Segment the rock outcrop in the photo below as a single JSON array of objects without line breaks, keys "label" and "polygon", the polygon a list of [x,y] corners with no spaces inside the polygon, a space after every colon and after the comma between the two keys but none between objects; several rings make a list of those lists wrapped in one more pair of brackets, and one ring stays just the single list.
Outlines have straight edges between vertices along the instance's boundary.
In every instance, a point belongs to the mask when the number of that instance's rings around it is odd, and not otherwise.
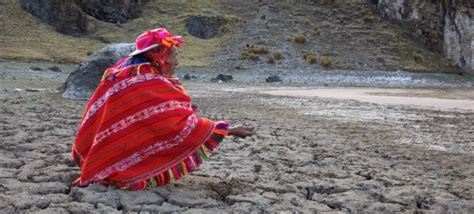
[{"label": "rock outcrop", "polygon": [[114,23],[123,23],[138,16],[143,5],[149,1],[147,0],[122,0],[118,1],[100,0],[76,0],[72,1],[56,0],[21,0],[21,4],[23,8],[38,18],[56,28],[58,32],[68,35],[77,36],[85,36],[88,32],[88,22],[87,15],[91,16],[99,20]]},{"label": "rock outcrop", "polygon": [[220,27],[226,23],[226,18],[225,20],[224,16],[218,15],[193,15],[186,19],[186,27],[188,31],[192,36],[197,37],[203,39],[209,39],[214,37],[218,35]]},{"label": "rock outcrop", "polygon": [[90,56],[90,58],[84,62],[80,64],[80,66],[68,76],[65,85],[65,90],[62,97],[73,99],[88,99],[96,88],[99,83],[102,76],[104,70],[109,67],[113,65],[120,59],[126,56],[133,51],[134,51],[135,47],[133,43],[122,43],[118,44],[114,44],[107,46]]},{"label": "rock outcrop", "polygon": [[54,27],[59,32],[67,35],[78,36],[82,36],[86,34],[87,30],[87,22],[86,15],[73,1],[55,0],[21,0],[21,4],[23,8],[38,18]]},{"label": "rock outcrop", "polygon": [[100,20],[113,23],[123,23],[131,19],[136,18],[140,14],[142,5],[146,4],[149,0],[122,0],[118,1],[102,0],[75,0],[77,4],[81,7],[83,11],[89,15],[94,17]]},{"label": "rock outcrop", "polygon": [[474,70],[474,2],[471,0],[444,0],[440,1],[422,0],[415,0],[411,1],[405,0],[370,0],[376,6],[381,15],[391,20],[400,21],[410,25],[415,30],[413,35],[424,42],[425,46],[434,51],[442,54],[457,65],[465,69]]}]

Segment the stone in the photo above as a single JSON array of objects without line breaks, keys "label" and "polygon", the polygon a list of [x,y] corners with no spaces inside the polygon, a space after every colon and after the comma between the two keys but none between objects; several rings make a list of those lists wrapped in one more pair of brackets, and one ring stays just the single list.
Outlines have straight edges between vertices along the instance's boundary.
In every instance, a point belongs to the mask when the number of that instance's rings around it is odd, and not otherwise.
[{"label": "stone", "polygon": [[42,69],[41,68],[36,66],[33,66],[29,68],[32,70],[37,71],[41,71]]},{"label": "stone", "polygon": [[37,207],[41,209],[46,209],[50,204],[51,203],[50,200],[43,198],[39,198],[39,199],[35,201],[36,208]]},{"label": "stone", "polygon": [[53,67],[49,67],[48,69],[54,72],[61,72],[62,71],[59,67],[55,66],[51,66]]},{"label": "stone", "polygon": [[186,19],[186,28],[189,33],[190,34],[195,37],[203,39],[209,39],[213,38],[218,35],[219,31],[219,28],[226,23],[224,16],[218,15],[194,15]]},{"label": "stone", "polygon": [[113,65],[120,59],[126,56],[134,50],[134,44],[130,43],[121,43],[119,44],[115,44],[109,45],[91,55],[86,61],[82,62],[78,68],[69,75],[65,83],[63,97],[73,99],[77,99],[81,100],[88,99],[92,94],[96,88],[100,81],[102,76],[105,69]]},{"label": "stone", "polygon": [[217,77],[211,79],[212,82],[229,82],[233,80],[233,76],[231,75],[218,74]]},{"label": "stone", "polygon": [[112,23],[124,23],[129,20],[137,17],[140,15],[142,6],[146,4],[149,0],[128,0],[120,1],[98,0],[76,0],[76,1],[83,11],[89,15],[94,17],[100,20]]},{"label": "stone", "polygon": [[191,80],[191,76],[189,74],[185,74],[184,76],[184,80]]},{"label": "stone", "polygon": [[267,83],[280,82],[282,81],[280,77],[276,75],[272,75],[268,77],[267,76],[266,81]]}]

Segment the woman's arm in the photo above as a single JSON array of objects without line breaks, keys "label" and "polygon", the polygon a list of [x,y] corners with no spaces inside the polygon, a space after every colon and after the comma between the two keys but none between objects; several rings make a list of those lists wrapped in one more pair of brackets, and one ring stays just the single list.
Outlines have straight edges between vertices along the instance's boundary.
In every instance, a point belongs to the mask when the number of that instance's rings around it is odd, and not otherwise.
[{"label": "woman's arm", "polygon": [[241,138],[245,138],[254,134],[254,127],[247,125],[238,125],[236,126],[231,128],[230,127],[228,131],[229,135],[232,135]]}]

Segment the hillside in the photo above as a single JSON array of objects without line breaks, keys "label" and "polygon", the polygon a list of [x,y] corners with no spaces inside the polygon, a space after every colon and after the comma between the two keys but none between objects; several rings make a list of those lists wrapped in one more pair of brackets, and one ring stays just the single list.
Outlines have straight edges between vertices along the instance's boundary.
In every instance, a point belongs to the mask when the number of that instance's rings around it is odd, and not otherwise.
[{"label": "hillside", "polygon": [[[124,42],[133,42],[137,35],[149,28],[164,27],[185,37],[186,43],[180,52],[181,64],[185,66],[214,67],[234,70],[245,68],[286,70],[291,69],[303,70],[324,68],[320,64],[323,58],[330,63],[329,69],[361,70],[385,70],[394,71],[398,70],[440,72],[459,72],[449,62],[438,54],[431,52],[410,36],[406,30],[381,18],[370,3],[364,0],[355,0],[325,4],[306,1],[285,2],[275,1],[189,1],[167,2],[152,0],[144,6],[141,16],[122,24],[106,23],[88,15],[89,33],[83,37],[66,36],[55,31],[53,27],[45,24],[21,8],[20,3],[15,1],[2,2],[0,19],[3,24],[0,28],[0,59],[33,60],[78,63],[99,48],[111,43]],[[234,21],[224,26],[217,37],[209,39],[200,39],[189,35],[185,26],[185,20],[191,16],[201,14],[214,14],[227,17],[236,17]],[[242,53],[246,51],[246,45],[266,49],[269,53],[258,54],[251,60],[242,59]],[[276,60],[274,64],[268,64],[269,56],[278,52],[284,59]],[[314,56],[313,64],[307,62],[303,57],[305,53]],[[294,39],[299,36],[307,41],[303,44],[295,43]]]}]

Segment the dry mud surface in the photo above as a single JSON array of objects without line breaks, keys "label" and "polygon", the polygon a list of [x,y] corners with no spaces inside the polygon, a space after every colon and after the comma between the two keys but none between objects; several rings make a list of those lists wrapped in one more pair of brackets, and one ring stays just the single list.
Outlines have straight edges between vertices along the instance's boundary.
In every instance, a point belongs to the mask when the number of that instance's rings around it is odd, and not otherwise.
[{"label": "dry mud surface", "polygon": [[[199,107],[202,115],[214,119],[227,119],[235,123],[249,122],[257,127],[257,133],[251,139],[241,140],[228,138],[200,170],[173,184],[152,190],[135,192],[112,190],[96,185],[83,188],[73,187],[70,183],[79,175],[79,169],[72,161],[69,153],[85,102],[65,100],[55,91],[63,81],[66,75],[41,79],[3,75],[0,80],[0,213],[30,212],[54,213],[137,212],[175,212],[200,213],[245,212],[323,212],[334,213],[357,212],[385,212],[470,213],[474,213],[474,114],[471,110],[427,109],[397,104],[379,104],[371,102],[313,96],[285,96],[262,94],[261,91],[275,90],[275,86],[250,86],[235,83],[226,84],[186,81],[185,85]],[[447,97],[442,91],[433,90],[429,97]],[[461,99],[474,100],[467,95]],[[38,71],[49,75],[48,71]]]}]

